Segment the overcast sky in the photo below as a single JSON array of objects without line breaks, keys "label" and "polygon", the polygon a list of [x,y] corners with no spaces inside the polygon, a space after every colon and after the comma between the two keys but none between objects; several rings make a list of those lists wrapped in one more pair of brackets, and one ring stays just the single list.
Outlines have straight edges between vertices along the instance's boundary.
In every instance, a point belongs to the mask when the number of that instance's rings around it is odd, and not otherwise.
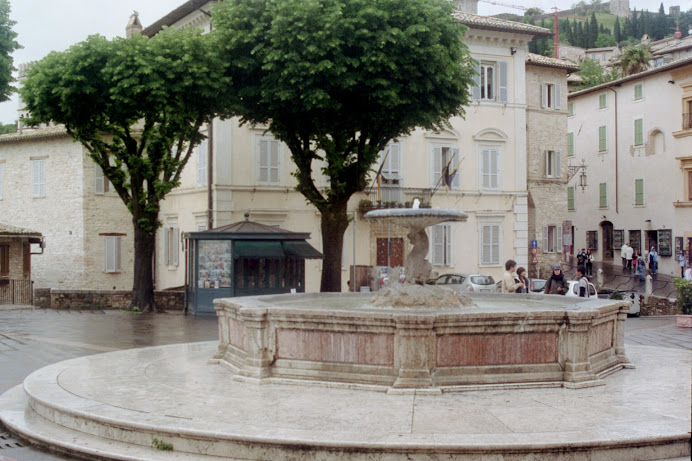
[{"label": "overcast sky", "polygon": [[[18,41],[24,48],[15,52],[14,57],[15,68],[18,64],[40,59],[52,50],[61,51],[93,34],[99,33],[107,37],[124,36],[124,32],[129,16],[136,10],[144,27],[154,22],[185,2],[185,0],[10,0],[12,19],[17,22],[14,29],[18,34]],[[576,1],[570,0],[506,0],[499,3],[519,5],[526,7],[538,7],[548,12],[553,7],[567,9]],[[10,101],[0,104],[0,123],[13,123],[16,119],[17,102],[15,97]],[[505,12],[521,13],[521,10],[495,5],[493,1],[485,1],[481,0],[479,4],[479,14],[487,15]],[[630,7],[642,10],[657,11],[661,2],[657,0],[630,0]],[[680,5],[684,11],[689,7],[689,0],[663,1],[666,11],[670,5]]]}]

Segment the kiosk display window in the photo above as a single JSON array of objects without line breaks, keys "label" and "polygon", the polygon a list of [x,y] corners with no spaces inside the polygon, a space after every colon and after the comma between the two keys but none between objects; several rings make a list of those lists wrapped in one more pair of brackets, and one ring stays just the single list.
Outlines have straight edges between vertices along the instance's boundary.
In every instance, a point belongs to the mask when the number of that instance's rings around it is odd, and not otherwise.
[{"label": "kiosk display window", "polygon": [[198,270],[197,279],[199,288],[231,288],[231,263],[232,259],[231,250],[231,242],[219,240],[200,240],[198,243]]}]

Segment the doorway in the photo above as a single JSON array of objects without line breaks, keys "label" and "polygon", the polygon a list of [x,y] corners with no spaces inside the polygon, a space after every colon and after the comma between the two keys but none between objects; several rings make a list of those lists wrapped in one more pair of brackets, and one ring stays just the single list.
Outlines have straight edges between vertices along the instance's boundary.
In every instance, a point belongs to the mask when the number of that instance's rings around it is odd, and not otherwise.
[{"label": "doorway", "polygon": [[614,255],[613,246],[613,224],[609,221],[604,221],[600,224],[602,233],[602,255],[603,259],[612,259]]}]

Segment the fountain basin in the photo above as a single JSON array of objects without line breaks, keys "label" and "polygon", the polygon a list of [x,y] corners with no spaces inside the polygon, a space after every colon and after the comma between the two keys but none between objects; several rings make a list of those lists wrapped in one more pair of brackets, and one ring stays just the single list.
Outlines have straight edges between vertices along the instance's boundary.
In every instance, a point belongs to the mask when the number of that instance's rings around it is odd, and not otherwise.
[{"label": "fountain basin", "polygon": [[214,303],[219,321],[219,347],[212,360],[227,366],[235,373],[234,379],[274,382],[342,384],[351,387],[360,386],[401,393],[415,391],[441,392],[486,388],[562,386],[576,388],[601,385],[603,376],[630,365],[624,351],[624,324],[628,311],[627,303],[611,300],[568,298],[552,295],[474,295],[472,307],[425,309],[375,307],[370,304],[372,294],[353,294],[317,293],[216,299]]}]

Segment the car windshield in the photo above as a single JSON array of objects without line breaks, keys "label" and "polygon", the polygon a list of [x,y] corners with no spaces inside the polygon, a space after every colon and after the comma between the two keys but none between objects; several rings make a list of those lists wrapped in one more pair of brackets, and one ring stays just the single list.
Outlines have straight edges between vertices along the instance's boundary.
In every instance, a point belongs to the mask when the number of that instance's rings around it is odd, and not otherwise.
[{"label": "car windshield", "polygon": [[545,280],[534,280],[530,283],[532,283],[532,290],[536,291],[540,291],[543,290],[547,281]]},{"label": "car windshield", "polygon": [[474,275],[470,276],[470,282],[476,285],[493,285],[495,282],[492,276],[478,275]]}]

